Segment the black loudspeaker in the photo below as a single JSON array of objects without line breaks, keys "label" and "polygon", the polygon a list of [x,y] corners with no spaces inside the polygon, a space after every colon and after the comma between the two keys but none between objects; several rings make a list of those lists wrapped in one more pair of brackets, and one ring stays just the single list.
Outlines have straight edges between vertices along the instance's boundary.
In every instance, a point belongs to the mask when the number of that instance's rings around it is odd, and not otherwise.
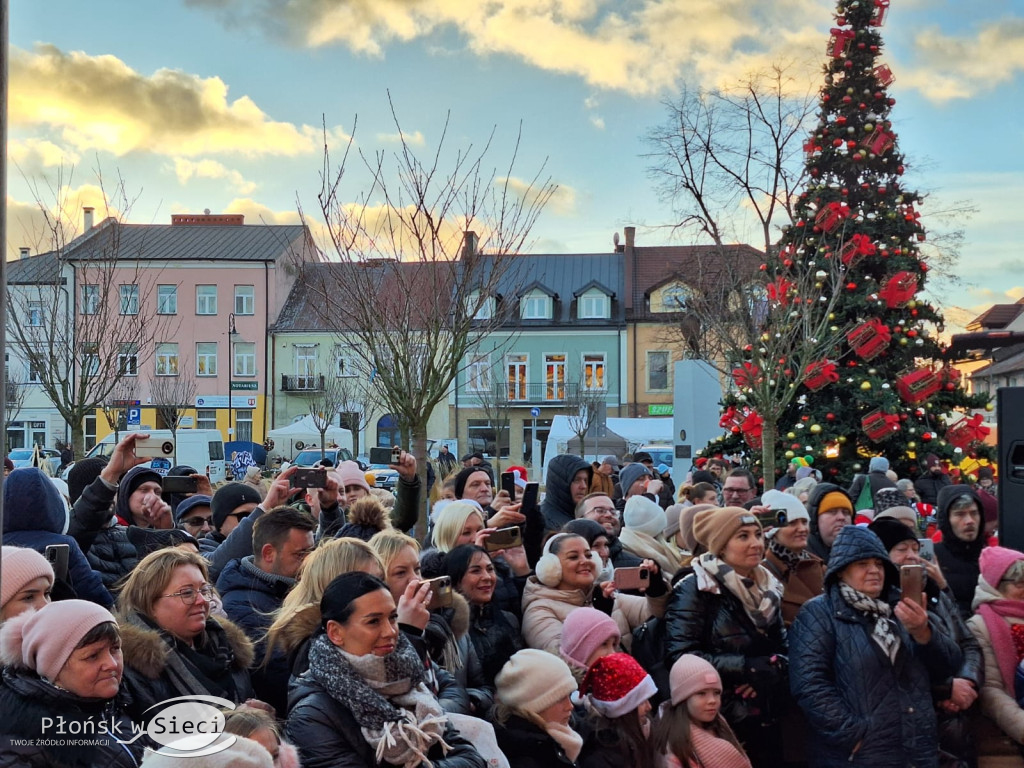
[{"label": "black loudspeaker", "polygon": [[998,463],[999,539],[1001,546],[1024,552],[1024,387],[1002,387],[997,390]]}]

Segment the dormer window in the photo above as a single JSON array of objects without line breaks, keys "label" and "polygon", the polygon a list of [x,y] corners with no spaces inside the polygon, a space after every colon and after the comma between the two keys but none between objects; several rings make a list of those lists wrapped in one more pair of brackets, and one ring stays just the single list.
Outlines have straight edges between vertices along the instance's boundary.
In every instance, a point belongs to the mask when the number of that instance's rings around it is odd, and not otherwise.
[{"label": "dormer window", "polygon": [[577,315],[579,319],[606,319],[610,317],[610,297],[599,290],[592,289],[579,296],[577,307]]},{"label": "dormer window", "polygon": [[660,311],[665,312],[681,312],[685,311],[693,293],[692,289],[680,283],[675,283],[665,287],[661,293],[661,302]]},{"label": "dormer window", "polygon": [[481,296],[480,291],[473,291],[466,299],[466,314],[476,320],[489,320],[493,318],[495,313],[495,300],[493,296]]},{"label": "dormer window", "polygon": [[541,291],[536,290],[524,295],[520,301],[521,313],[521,318],[525,320],[548,320],[552,318],[553,301],[551,296]]}]

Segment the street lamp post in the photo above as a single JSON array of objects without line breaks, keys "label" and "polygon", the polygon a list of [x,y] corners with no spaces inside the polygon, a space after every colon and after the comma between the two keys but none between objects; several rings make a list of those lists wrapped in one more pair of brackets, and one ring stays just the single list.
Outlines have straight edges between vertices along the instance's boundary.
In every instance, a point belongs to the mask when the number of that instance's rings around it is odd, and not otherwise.
[{"label": "street lamp post", "polygon": [[228,401],[229,419],[228,434],[229,442],[233,440],[234,433],[233,424],[233,415],[232,384],[231,377],[233,374],[233,356],[232,343],[239,337],[235,327],[235,318],[234,313],[228,313],[228,359],[227,363],[228,379]]}]

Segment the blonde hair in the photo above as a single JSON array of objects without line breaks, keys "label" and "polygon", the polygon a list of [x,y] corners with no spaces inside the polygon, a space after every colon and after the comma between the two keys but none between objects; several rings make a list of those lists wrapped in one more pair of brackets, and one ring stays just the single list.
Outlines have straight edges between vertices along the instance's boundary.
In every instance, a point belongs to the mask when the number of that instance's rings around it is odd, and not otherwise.
[{"label": "blonde hair", "polygon": [[470,516],[475,514],[480,518],[482,526],[486,526],[486,520],[482,511],[478,506],[464,501],[457,501],[448,504],[438,513],[433,530],[433,541],[436,548],[441,552],[446,553],[455,547],[458,538],[461,534]]},{"label": "blonde hair", "polygon": [[394,560],[406,547],[412,547],[417,554],[421,548],[417,540],[397,530],[389,529],[378,532],[369,541],[369,546],[375,550],[381,560],[386,580],[387,571]]},{"label": "blonde hair", "polygon": [[156,600],[164,594],[177,568],[192,565],[199,569],[205,582],[209,584],[209,574],[207,561],[197,553],[179,548],[165,548],[151,553],[141,560],[137,566],[130,572],[117,598],[117,614],[124,619],[134,613],[149,617]]},{"label": "blonde hair", "polygon": [[343,537],[322,542],[305,560],[298,575],[298,581],[285,597],[279,609],[273,613],[274,619],[266,635],[267,656],[264,663],[269,660],[272,650],[280,644],[284,648],[286,630],[299,613],[315,613],[319,624],[319,604],[324,592],[333,579],[342,574],[355,571],[365,571],[383,577],[385,570],[381,559],[373,548],[361,539]]}]

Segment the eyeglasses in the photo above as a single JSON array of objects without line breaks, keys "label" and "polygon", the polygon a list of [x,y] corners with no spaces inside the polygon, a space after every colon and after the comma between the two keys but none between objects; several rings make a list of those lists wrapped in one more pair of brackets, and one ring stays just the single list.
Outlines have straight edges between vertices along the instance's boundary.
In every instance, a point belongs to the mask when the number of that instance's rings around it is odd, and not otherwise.
[{"label": "eyeglasses", "polygon": [[723,494],[736,493],[744,493],[748,492],[753,489],[749,487],[740,488],[732,487],[724,487],[722,491]]},{"label": "eyeglasses", "polygon": [[183,524],[195,527],[201,527],[205,525],[212,525],[212,518],[208,517],[195,516],[190,518],[182,519]]},{"label": "eyeglasses", "polygon": [[205,584],[197,590],[192,587],[186,587],[175,593],[161,595],[161,597],[178,597],[185,606],[194,605],[197,599],[197,595],[201,595],[208,602],[212,600],[214,593],[213,587],[209,584]]},{"label": "eyeglasses", "polygon": [[249,511],[242,512],[236,513],[231,513],[226,516],[228,517],[236,517],[239,521],[249,516],[252,511]]},{"label": "eyeglasses", "polygon": [[600,516],[608,515],[617,518],[619,517],[619,512],[616,508],[600,506],[601,507],[591,507],[588,513]]}]

